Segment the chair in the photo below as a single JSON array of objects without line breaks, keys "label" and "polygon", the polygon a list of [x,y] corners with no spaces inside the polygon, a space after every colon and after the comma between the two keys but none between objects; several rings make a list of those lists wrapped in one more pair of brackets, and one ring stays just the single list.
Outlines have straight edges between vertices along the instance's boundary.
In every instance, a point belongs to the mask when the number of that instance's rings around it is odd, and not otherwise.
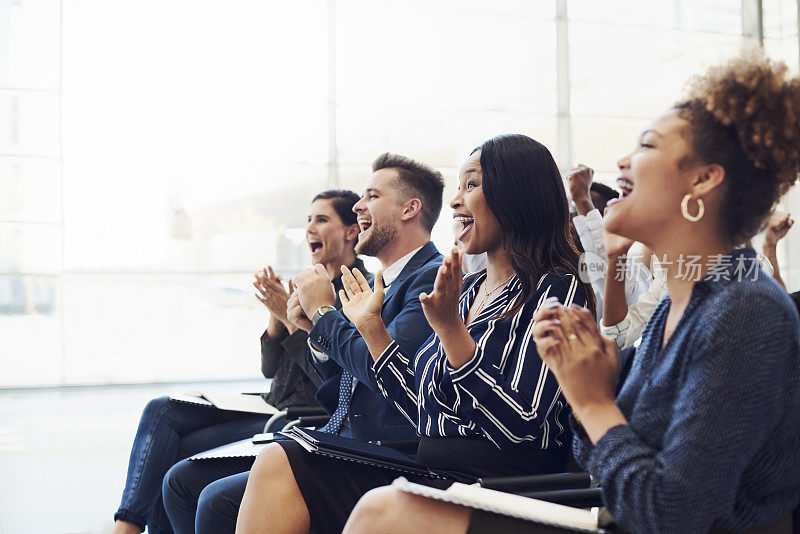
[{"label": "chair", "polygon": [[[265,425],[264,432],[275,432],[283,429],[287,430],[293,426],[321,426],[328,422],[329,416],[321,406],[300,406],[298,407],[290,407],[280,411],[272,416],[270,418]],[[285,420],[285,423],[278,428],[278,423]]]}]

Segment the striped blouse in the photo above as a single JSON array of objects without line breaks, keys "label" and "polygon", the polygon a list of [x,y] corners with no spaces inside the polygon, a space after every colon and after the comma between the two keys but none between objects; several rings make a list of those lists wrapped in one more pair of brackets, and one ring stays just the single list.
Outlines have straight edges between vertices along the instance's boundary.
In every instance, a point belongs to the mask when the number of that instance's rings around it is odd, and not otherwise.
[{"label": "striped blouse", "polygon": [[[566,445],[570,436],[568,425],[569,408],[554,377],[540,359],[532,339],[533,315],[546,298],[557,297],[561,303],[585,305],[585,297],[581,286],[573,276],[548,273],[541,278],[534,293],[513,316],[500,319],[500,315],[512,308],[521,292],[521,282],[514,276],[498,296],[476,316],[467,328],[476,345],[474,356],[457,370],[449,365],[438,336],[434,333],[418,351],[412,362],[393,341],[373,365],[380,391],[417,427],[418,434],[431,437],[484,436],[502,450],[525,442],[544,449]],[[466,275],[459,305],[460,317],[465,321],[480,286],[486,276],[485,271]]]}]

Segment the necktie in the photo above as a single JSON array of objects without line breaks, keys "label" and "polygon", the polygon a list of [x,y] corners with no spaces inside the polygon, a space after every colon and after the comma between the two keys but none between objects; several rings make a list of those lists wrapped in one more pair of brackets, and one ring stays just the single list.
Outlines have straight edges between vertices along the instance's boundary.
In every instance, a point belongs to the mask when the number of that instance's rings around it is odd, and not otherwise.
[{"label": "necktie", "polygon": [[320,431],[338,434],[339,431],[348,412],[352,395],[353,383],[354,376],[347,370],[343,370],[340,379],[339,395],[338,404],[328,423],[321,428]]}]

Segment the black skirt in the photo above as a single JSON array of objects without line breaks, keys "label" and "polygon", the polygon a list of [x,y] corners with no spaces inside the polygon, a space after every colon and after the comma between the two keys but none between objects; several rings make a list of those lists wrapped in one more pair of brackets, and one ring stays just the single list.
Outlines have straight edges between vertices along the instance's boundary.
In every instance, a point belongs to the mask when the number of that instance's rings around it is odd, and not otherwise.
[{"label": "black skirt", "polygon": [[[340,533],[357,502],[368,491],[389,484],[401,474],[396,471],[306,452],[296,441],[277,441],[283,448],[288,458],[293,474],[310,514],[312,531],[318,534]],[[428,478],[405,475],[410,481],[438,487],[447,488],[453,481],[474,482],[475,478],[483,476],[505,476],[549,473],[563,471],[567,450],[547,451],[524,445],[509,450],[501,451],[488,440],[481,438],[431,438],[423,437],[419,444],[417,460],[434,470],[449,473],[448,480],[439,481]]]}]

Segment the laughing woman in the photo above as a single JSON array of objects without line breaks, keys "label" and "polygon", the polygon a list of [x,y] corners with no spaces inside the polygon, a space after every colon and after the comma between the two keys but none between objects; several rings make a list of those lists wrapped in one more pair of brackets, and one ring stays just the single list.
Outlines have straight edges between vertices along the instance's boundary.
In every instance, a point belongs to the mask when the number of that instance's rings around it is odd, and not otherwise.
[{"label": "laughing woman", "polygon": [[[214,462],[212,468],[202,462],[178,462],[199,452],[249,437],[263,430],[267,418],[263,415],[219,410],[175,401],[165,396],[151,400],[144,409],[133,444],[122,501],[115,517],[114,534],[130,534],[142,532],[146,527],[150,534],[161,534],[194,529],[197,499],[194,495],[191,504],[183,507],[190,510],[183,522],[189,526],[171,524],[165,510],[162,483],[168,470],[176,464],[184,466],[184,477],[195,484],[183,484],[199,492],[224,472],[231,475],[248,470],[247,459],[227,459],[223,462]],[[261,338],[262,374],[273,381],[266,401],[278,408],[313,405],[320,377],[307,361],[306,335],[286,320],[286,305],[289,295],[271,267],[256,276],[254,285],[258,291],[256,296],[268,309],[270,316],[267,328]],[[358,231],[352,207],[359,198],[354,192],[346,190],[327,190],[315,196],[311,204],[306,229],[313,264],[323,264],[333,277],[342,265],[363,266],[356,258],[353,248]]]},{"label": "laughing woman", "polygon": [[[420,302],[435,333],[415,354],[404,354],[389,334],[380,317],[384,289],[378,274],[374,292],[360,273],[344,270],[343,311],[363,336],[374,359],[373,367],[381,392],[398,406],[422,436],[417,459],[434,469],[475,477],[552,472],[563,469],[571,436],[567,424],[569,410],[552,375],[543,367],[530,336],[535,311],[550,296],[566,304],[588,304],[594,310],[592,289],[578,280],[578,254],[570,237],[567,200],[559,171],[547,147],[521,134],[492,138],[474,151],[460,170],[459,189],[451,204],[461,228],[460,239],[467,254],[487,254],[487,269],[464,277],[461,268],[462,251],[453,250],[440,267],[431,295],[420,294]],[[262,457],[255,463],[239,515],[237,532],[259,532],[271,527],[271,532],[340,532],[357,500],[369,490],[391,482],[396,475],[389,471],[309,454],[292,441],[273,446],[272,455],[284,451],[294,474],[285,480],[270,479],[270,468],[261,468]],[[260,502],[253,487],[268,484],[283,487],[282,498]],[[274,517],[293,518],[276,531]],[[311,471],[316,477],[297,476]]]},{"label": "laughing woman", "polygon": [[[800,324],[789,296],[761,269],[752,248],[732,249],[755,234],[775,203],[796,182],[800,165],[800,79],[787,79],[786,69],[755,54],[712,69],[694,82],[689,98],[653,120],[641,133],[635,150],[617,162],[628,193],[608,208],[604,224],[608,231],[646,244],[663,262],[669,291],[646,326],[631,371],[616,400],[614,396],[618,365],[615,343],[602,337],[589,313],[552,302],[537,311],[533,336],[541,355],[557,379],[574,412],[576,458],[601,486],[606,506],[624,531],[632,533],[791,533],[791,512],[800,498]],[[444,506],[388,489],[360,502],[348,532],[392,532],[407,532],[424,521],[428,532],[554,532],[534,525],[453,506]],[[687,261],[695,258],[701,270],[687,269]],[[397,517],[417,519],[392,526]]]}]

